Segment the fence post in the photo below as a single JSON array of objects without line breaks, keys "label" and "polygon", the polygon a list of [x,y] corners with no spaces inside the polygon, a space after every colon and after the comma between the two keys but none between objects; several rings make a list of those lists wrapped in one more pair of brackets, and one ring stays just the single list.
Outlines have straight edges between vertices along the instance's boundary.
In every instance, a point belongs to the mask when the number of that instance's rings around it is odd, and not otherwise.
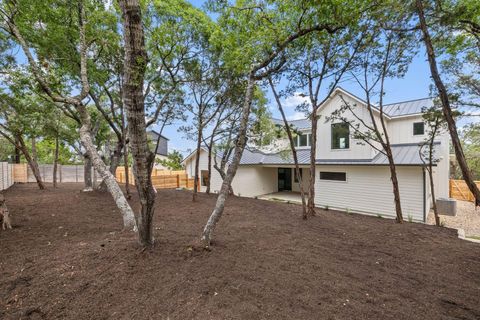
[{"label": "fence post", "polygon": [[180,188],[180,176],[181,175],[177,174],[177,188]]}]

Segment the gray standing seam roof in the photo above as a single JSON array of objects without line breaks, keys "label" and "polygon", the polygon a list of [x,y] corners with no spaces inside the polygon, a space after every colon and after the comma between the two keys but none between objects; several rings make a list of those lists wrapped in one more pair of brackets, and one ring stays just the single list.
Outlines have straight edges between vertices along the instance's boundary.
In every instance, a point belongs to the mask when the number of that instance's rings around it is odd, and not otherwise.
[{"label": "gray standing seam roof", "polygon": [[[311,127],[311,123],[310,119],[306,118],[305,119],[289,120],[288,121],[290,125],[299,130],[310,129]],[[284,121],[281,119],[277,119],[273,118],[272,120],[274,124],[280,125],[282,126],[284,125]]]},{"label": "gray standing seam roof", "polygon": [[[240,165],[294,165],[293,159],[289,151],[280,152],[271,154],[267,154],[252,148],[246,147],[243,153],[240,161]],[[415,143],[410,143],[408,144],[395,144],[391,146],[395,164],[401,166],[424,166],[426,165],[420,157],[419,153],[420,145]],[[383,166],[388,165],[388,158],[382,153],[378,153],[374,158],[370,159],[316,159],[316,164],[329,165],[366,165]],[[299,149],[297,152],[298,161],[300,165],[308,165],[310,162],[310,149]],[[438,151],[438,146],[441,142],[435,142],[434,158],[436,159],[435,155]],[[221,153],[217,155],[221,157]]]},{"label": "gray standing seam roof", "polygon": [[422,113],[424,109],[430,108],[434,106],[433,98],[422,98],[424,99],[419,99],[402,102],[384,105],[383,109],[385,113],[391,117],[395,117],[408,115]]}]

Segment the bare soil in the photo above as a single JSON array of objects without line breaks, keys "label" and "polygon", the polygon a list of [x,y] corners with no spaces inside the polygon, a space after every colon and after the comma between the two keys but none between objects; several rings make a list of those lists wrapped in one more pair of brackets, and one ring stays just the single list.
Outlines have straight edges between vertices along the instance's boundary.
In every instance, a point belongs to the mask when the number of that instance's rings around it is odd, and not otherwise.
[{"label": "bare soil", "polygon": [[[198,202],[192,204],[190,191],[159,190],[155,220],[156,248],[141,252],[133,232],[121,232],[121,218],[108,194],[99,192],[81,193],[81,185],[65,184],[58,189],[39,190],[33,185],[15,185],[5,193],[15,229],[0,233],[0,319],[421,319],[480,319],[480,245],[458,239],[454,230],[413,223],[397,224],[392,220],[321,210],[317,216],[307,221],[301,220],[301,208],[297,205],[234,197],[229,198],[223,218],[216,231],[213,251],[191,251],[191,244],[198,238],[215,201],[215,195],[200,194]],[[131,203],[138,208],[135,196]]]}]

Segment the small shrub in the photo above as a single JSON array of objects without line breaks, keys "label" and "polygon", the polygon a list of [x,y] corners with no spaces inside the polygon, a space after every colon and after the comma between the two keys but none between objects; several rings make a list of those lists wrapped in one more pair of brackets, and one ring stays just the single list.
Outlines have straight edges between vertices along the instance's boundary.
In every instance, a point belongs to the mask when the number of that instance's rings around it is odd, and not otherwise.
[{"label": "small shrub", "polygon": [[382,214],[377,214],[378,219],[379,218],[383,218]]},{"label": "small shrub", "polygon": [[445,224],[445,220],[441,220],[440,223],[440,225],[441,227],[445,227],[446,223]]},{"label": "small shrub", "polygon": [[350,208],[347,207],[346,212],[348,214],[353,214],[353,213]]},{"label": "small shrub", "polygon": [[329,205],[327,205],[329,204],[325,205],[325,210],[328,211],[329,209]]},{"label": "small shrub", "polygon": [[409,214],[408,217],[408,222],[411,222],[409,223],[413,222],[413,218],[412,215]]}]

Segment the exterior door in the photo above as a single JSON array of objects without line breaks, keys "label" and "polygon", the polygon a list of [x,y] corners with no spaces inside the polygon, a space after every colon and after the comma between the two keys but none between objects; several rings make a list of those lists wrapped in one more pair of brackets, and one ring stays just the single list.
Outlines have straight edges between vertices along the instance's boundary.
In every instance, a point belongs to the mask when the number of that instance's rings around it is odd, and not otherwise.
[{"label": "exterior door", "polygon": [[291,191],[292,189],[292,172],[291,168],[278,168],[278,190],[281,191]]}]

